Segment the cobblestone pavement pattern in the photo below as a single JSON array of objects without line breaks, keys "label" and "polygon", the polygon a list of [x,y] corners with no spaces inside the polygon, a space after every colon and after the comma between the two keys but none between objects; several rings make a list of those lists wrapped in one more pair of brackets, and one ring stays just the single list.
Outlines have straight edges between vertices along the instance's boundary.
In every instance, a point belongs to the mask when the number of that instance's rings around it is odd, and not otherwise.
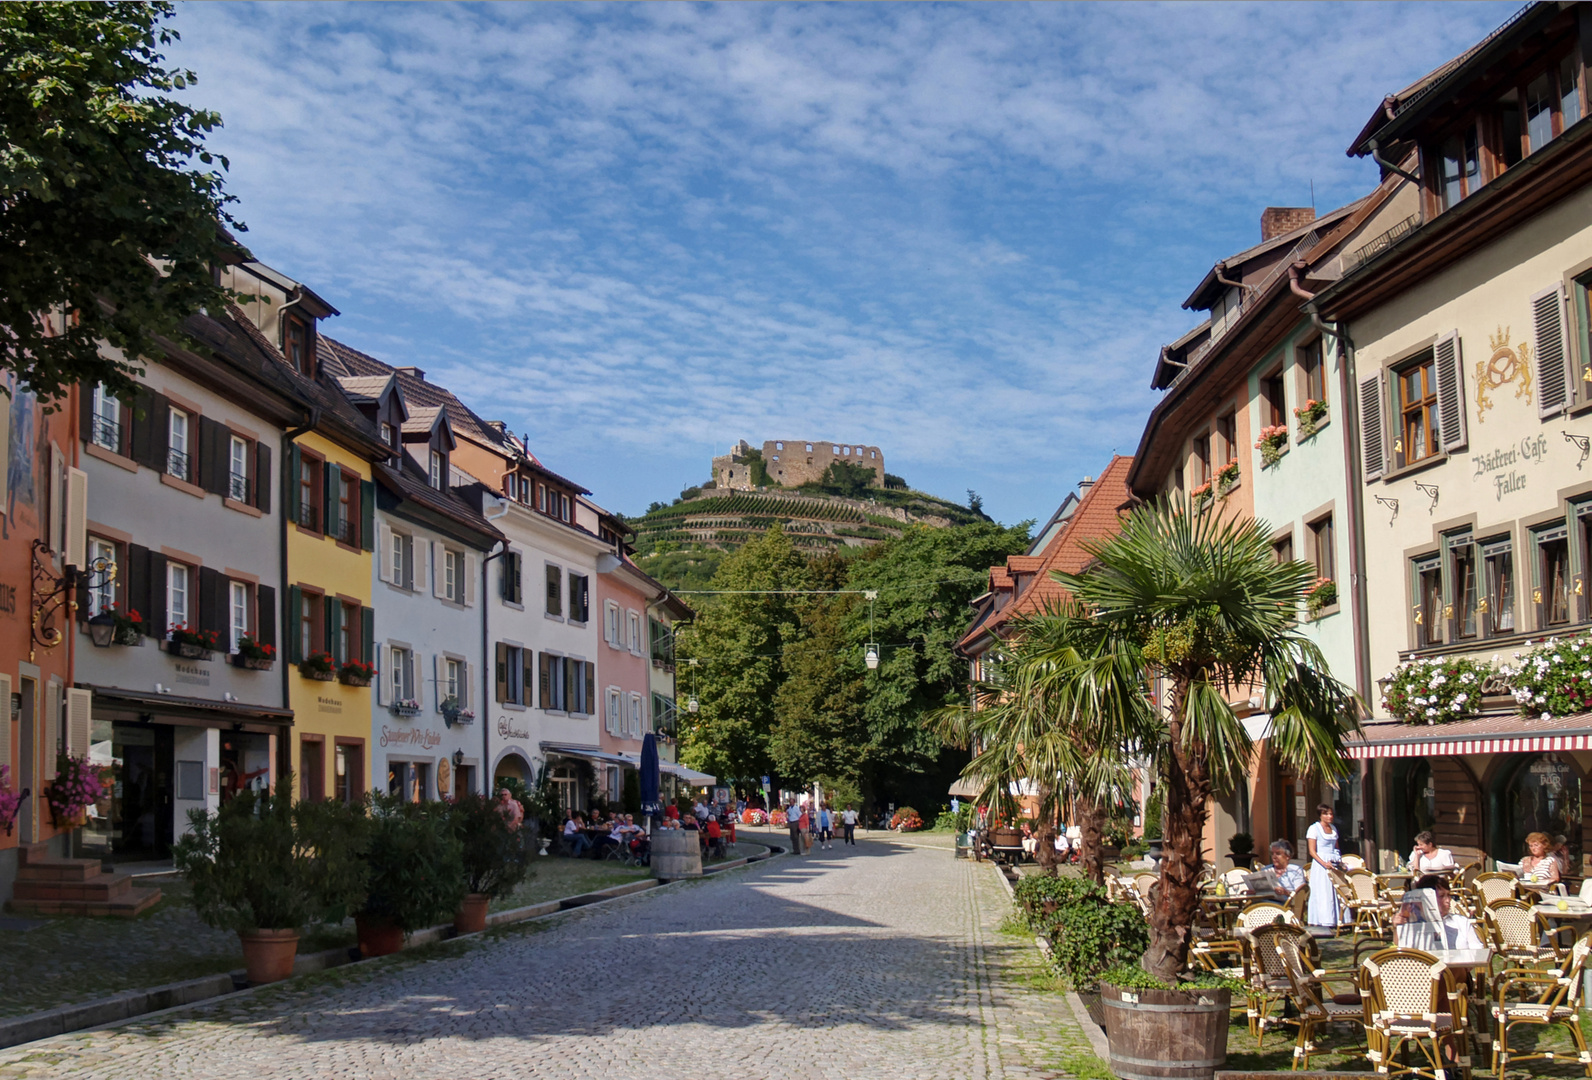
[{"label": "cobblestone pavement pattern", "polygon": [[871,838],[849,848],[790,857],[571,914],[537,932],[520,927],[326,974],[140,1022],[0,1051],[0,1078],[84,1077],[145,1078],[345,1077],[374,1080],[510,1077],[605,1078],[797,1077],[848,1080],[950,1078],[1021,1080],[1059,1075],[1042,1041],[1062,1028],[1076,1028],[1058,997],[1028,993],[1001,977],[1001,954],[1021,947],[995,931],[1010,902],[989,866],[953,860],[946,849]]}]

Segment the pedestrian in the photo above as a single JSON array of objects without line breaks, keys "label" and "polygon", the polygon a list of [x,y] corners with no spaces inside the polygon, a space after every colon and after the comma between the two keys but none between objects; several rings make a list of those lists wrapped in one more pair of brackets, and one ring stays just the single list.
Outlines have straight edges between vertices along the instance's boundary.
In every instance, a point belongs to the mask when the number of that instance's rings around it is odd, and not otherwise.
[{"label": "pedestrian", "polygon": [[831,813],[826,803],[819,809],[818,816],[819,839],[825,850],[832,848]]},{"label": "pedestrian", "polygon": [[844,843],[855,846],[855,829],[858,819],[858,815],[854,807],[848,804],[846,808],[842,813],[841,818],[844,831]]},{"label": "pedestrian", "polygon": [[514,799],[509,789],[505,787],[500,789],[497,810],[503,818],[511,831],[517,832],[522,826],[524,815],[523,808],[518,801]]},{"label": "pedestrian", "polygon": [[811,806],[804,803],[799,814],[799,829],[802,848],[804,854],[810,852],[812,845],[813,816]]},{"label": "pedestrian", "polygon": [[800,824],[801,810],[794,800],[786,809],[787,821],[790,835],[792,852],[799,855],[804,853],[801,844],[801,828]]}]

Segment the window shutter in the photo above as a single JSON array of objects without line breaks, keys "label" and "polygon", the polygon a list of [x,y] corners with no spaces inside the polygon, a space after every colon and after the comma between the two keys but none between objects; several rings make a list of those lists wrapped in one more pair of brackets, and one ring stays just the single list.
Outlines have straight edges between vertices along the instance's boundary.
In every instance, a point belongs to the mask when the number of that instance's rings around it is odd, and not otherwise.
[{"label": "window shutter", "polygon": [[87,559],[87,549],[86,522],[88,475],[82,470],[67,466],[66,481],[64,555],[65,563],[86,569]]},{"label": "window shutter", "polygon": [[384,522],[377,524],[377,563],[379,580],[389,583],[401,579],[401,568],[397,568],[397,577],[392,557],[393,541],[392,529]]},{"label": "window shutter", "polygon": [[164,639],[169,629],[167,614],[167,558],[158,552],[150,551],[148,555],[148,606],[145,612],[148,633],[158,640]]},{"label": "window shutter", "polygon": [[419,537],[414,537],[411,541],[410,557],[412,562],[413,578],[411,587],[413,591],[422,592],[427,588],[428,573],[431,546],[430,541]]},{"label": "window shutter", "polygon": [[522,703],[528,707],[534,704],[536,700],[536,672],[535,651],[529,648],[523,648],[521,652],[522,678]]},{"label": "window shutter", "polygon": [[226,616],[227,601],[226,594],[226,581],[221,574],[209,567],[199,567],[198,572],[198,614],[197,625],[199,629],[213,631],[225,637],[229,628]]},{"label": "window shutter", "polygon": [[432,586],[432,594],[436,597],[446,599],[446,593],[447,583],[445,574],[446,568],[446,550],[441,542],[432,544],[428,543],[433,561],[431,568]]},{"label": "window shutter", "polygon": [[379,659],[377,665],[377,672],[373,682],[376,689],[376,700],[378,705],[385,706],[391,704],[390,674],[393,662],[391,646],[381,645],[379,652]]},{"label": "window shutter", "polygon": [[226,429],[209,417],[200,415],[195,417],[197,430],[193,434],[197,436],[192,445],[198,459],[197,469],[190,468],[190,474],[206,492],[223,495],[227,493],[226,475],[230,470],[229,455],[224,452],[221,440]]},{"label": "window shutter", "polygon": [[[0,673],[0,765],[13,766],[11,749],[12,713],[11,709],[12,677],[8,674]],[[13,769],[13,786],[17,779]]]},{"label": "window shutter", "polygon": [[372,551],[375,539],[374,522],[376,499],[374,481],[361,481],[359,485],[360,499],[360,543],[362,550]]},{"label": "window shutter", "polygon": [[523,557],[518,553],[514,553],[512,557],[513,565],[513,594],[512,598],[515,603],[523,604]]},{"label": "window shutter", "polygon": [[1546,418],[1558,414],[1572,402],[1574,393],[1569,360],[1563,298],[1561,286],[1557,285],[1533,295],[1530,300],[1535,336],[1535,372],[1540,417]]},{"label": "window shutter", "polygon": [[507,673],[508,655],[508,646],[504,643],[498,642],[495,647],[495,655],[496,665],[495,669],[496,701],[501,702],[506,702],[508,697],[508,677]]},{"label": "window shutter", "polygon": [[368,607],[360,607],[361,628],[361,660],[367,664],[374,663],[375,647],[375,636],[374,613],[373,609]]},{"label": "window shutter", "polygon": [[169,433],[169,402],[161,395],[141,384],[132,404],[132,419],[131,454],[136,463],[160,472],[165,471],[167,444]]},{"label": "window shutter", "polygon": [[301,472],[301,453],[297,443],[289,444],[287,468],[284,477],[286,492],[286,506],[288,515],[292,522],[297,522],[301,516],[301,490],[299,481]]},{"label": "window shutter", "polygon": [[128,610],[137,612],[145,621],[144,632],[148,634],[153,633],[151,620],[152,612],[150,604],[149,550],[141,545],[129,544],[126,551],[123,579],[125,583],[125,603]]},{"label": "window shutter", "polygon": [[76,756],[88,755],[91,734],[92,708],[93,693],[87,689],[67,688],[67,753]]},{"label": "window shutter", "polygon": [[336,663],[341,664],[347,659],[339,654],[339,644],[341,625],[341,605],[333,595],[323,595],[321,599],[322,609],[323,650],[332,655]]},{"label": "window shutter", "polygon": [[304,595],[299,586],[290,586],[287,593],[286,622],[284,630],[287,658],[289,663],[300,663],[305,659],[302,648],[302,636],[300,630],[303,614]]},{"label": "window shutter", "polygon": [[256,443],[255,454],[255,475],[253,479],[253,494],[255,507],[267,515],[271,512],[271,492],[274,481],[272,466],[272,450],[265,442]]},{"label": "window shutter", "polygon": [[277,646],[276,622],[277,618],[275,591],[273,587],[261,585],[256,588],[256,639],[262,645]]},{"label": "window shutter", "polygon": [[322,483],[322,513],[321,530],[323,535],[336,537],[338,529],[338,518],[339,504],[337,488],[341,480],[341,469],[328,460],[322,463],[321,471]]},{"label": "window shutter", "polygon": [[47,684],[44,722],[43,745],[45,752],[45,762],[42,777],[47,781],[52,779],[58,774],[58,757],[61,748],[60,737],[60,727],[62,696],[62,685],[58,682],[52,681]]},{"label": "window shutter", "polygon": [[49,549],[53,555],[63,552],[64,500],[64,473],[65,463],[61,451],[53,444],[49,447],[48,464],[48,491],[45,503],[48,515],[47,533]]},{"label": "window shutter", "polygon": [[473,607],[476,601],[477,587],[477,579],[480,574],[480,565],[479,558],[473,553],[466,552],[463,559],[465,579],[464,598],[465,607]]},{"label": "window shutter", "polygon": [[1382,399],[1383,377],[1380,371],[1360,383],[1361,444],[1363,459],[1364,478],[1367,482],[1380,478],[1386,470],[1386,433]]},{"label": "window shutter", "polygon": [[1441,449],[1447,452],[1463,449],[1467,443],[1467,414],[1464,390],[1462,352],[1458,330],[1439,338],[1434,348],[1434,369],[1439,413]]},{"label": "window shutter", "polygon": [[[94,385],[84,383],[78,385],[77,390],[79,401],[79,438],[86,443],[92,443],[94,434],[94,406],[98,388]],[[8,399],[5,408],[9,414],[10,403]]]},{"label": "window shutter", "polygon": [[550,670],[552,658],[544,652],[539,655],[539,703],[541,708],[545,710],[551,708]]},{"label": "window shutter", "polygon": [[583,711],[589,715],[595,711],[594,699],[595,691],[595,665],[591,662],[584,662],[585,676],[585,699]]}]

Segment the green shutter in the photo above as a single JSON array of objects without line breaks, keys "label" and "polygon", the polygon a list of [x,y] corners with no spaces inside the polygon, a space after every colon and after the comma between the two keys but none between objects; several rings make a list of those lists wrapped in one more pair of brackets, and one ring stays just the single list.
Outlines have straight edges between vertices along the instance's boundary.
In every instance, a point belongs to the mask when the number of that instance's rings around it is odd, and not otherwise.
[{"label": "green shutter", "polygon": [[366,551],[374,551],[375,539],[375,531],[374,516],[376,499],[375,484],[371,481],[360,481],[361,514],[360,535],[360,546]]},{"label": "green shutter", "polygon": [[323,607],[323,626],[324,650],[331,655],[337,663],[342,663],[344,658],[338,655],[337,643],[338,645],[341,616],[341,605],[334,596],[328,595],[322,597]]},{"label": "green shutter", "polygon": [[362,653],[361,658],[367,664],[373,664],[375,655],[375,639],[374,610],[368,607],[361,607],[362,632],[361,645]]},{"label": "green shutter", "polygon": [[302,589],[297,586],[291,586],[287,593],[287,606],[284,633],[289,662],[300,663],[306,658],[303,653],[301,628],[304,599]]},{"label": "green shutter", "polygon": [[321,530],[324,535],[336,537],[338,529],[337,512],[339,506],[337,484],[341,477],[341,470],[329,461],[323,461],[322,466],[322,490],[323,497]]}]

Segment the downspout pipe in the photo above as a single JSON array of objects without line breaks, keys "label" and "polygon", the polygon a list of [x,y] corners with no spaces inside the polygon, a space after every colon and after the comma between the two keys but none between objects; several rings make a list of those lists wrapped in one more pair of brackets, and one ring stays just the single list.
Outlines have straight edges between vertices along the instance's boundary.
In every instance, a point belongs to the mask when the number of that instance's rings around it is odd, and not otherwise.
[{"label": "downspout pipe", "polygon": [[[288,640],[287,635],[294,632],[295,628],[288,626],[286,616],[289,593],[288,558],[289,512],[291,485],[297,480],[289,474],[287,448],[299,438],[316,427],[321,419],[320,406],[312,406],[304,425],[284,431],[281,444],[282,488],[278,502],[279,532],[279,561],[280,577],[278,593],[282,632],[279,636],[280,646],[282,699],[284,708],[290,708],[290,679],[287,660],[290,650],[286,648]],[[278,773],[283,776],[290,772],[291,758],[290,735],[278,750]]]},{"label": "downspout pipe", "polygon": [[1238,289],[1242,297],[1248,293],[1249,289],[1242,282],[1230,280],[1224,276],[1224,272],[1227,268],[1226,262],[1215,264],[1213,271],[1216,280],[1220,283]]},{"label": "downspout pipe", "polygon": [[1376,138],[1372,138],[1368,144],[1370,155],[1375,162],[1383,169],[1418,185],[1421,181],[1419,176],[1408,171],[1386,159],[1381,155],[1379,143]]}]

